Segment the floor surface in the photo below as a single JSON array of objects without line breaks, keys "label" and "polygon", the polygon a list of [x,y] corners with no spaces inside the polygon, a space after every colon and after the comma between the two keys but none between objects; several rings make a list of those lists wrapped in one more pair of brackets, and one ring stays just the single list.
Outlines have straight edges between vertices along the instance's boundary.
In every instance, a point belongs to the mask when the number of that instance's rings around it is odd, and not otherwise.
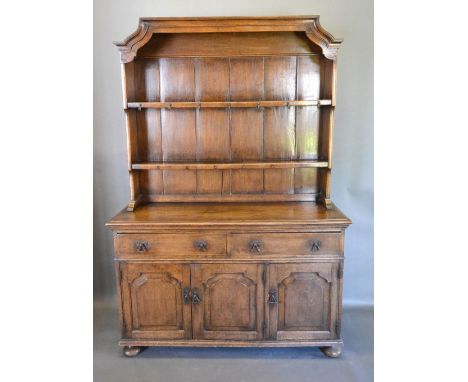
[{"label": "floor surface", "polygon": [[326,358],[318,348],[279,348],[275,349],[223,348],[148,348],[135,358],[126,358],[117,344],[119,337],[117,309],[112,305],[96,302],[94,312],[94,382],[147,382],[193,382],[197,381],[210,382],[249,382],[300,382],[304,381],[345,382],[351,381],[362,382],[373,381],[373,307],[345,307],[343,315],[342,332],[345,346],[342,356],[337,359]]}]

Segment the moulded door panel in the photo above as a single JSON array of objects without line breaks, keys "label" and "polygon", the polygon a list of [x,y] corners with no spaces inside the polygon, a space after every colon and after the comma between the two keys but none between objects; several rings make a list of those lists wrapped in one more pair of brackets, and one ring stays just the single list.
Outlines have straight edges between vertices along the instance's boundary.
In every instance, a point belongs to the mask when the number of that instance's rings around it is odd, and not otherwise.
[{"label": "moulded door panel", "polygon": [[262,265],[256,264],[192,264],[192,299],[193,321],[193,339],[257,340],[263,339],[263,304],[264,288],[262,282]]},{"label": "moulded door panel", "polygon": [[337,274],[340,263],[309,263],[307,264],[271,264],[268,268],[268,276],[266,296],[266,308],[268,316],[268,335],[269,339],[286,340],[307,340],[332,339],[336,337],[336,330],[335,326],[338,308],[338,285]]},{"label": "moulded door panel", "polygon": [[179,264],[145,264],[129,263],[123,266],[122,290],[123,298],[123,313],[127,337],[142,339],[186,339],[191,338],[191,306],[188,296],[190,285],[190,266]]}]

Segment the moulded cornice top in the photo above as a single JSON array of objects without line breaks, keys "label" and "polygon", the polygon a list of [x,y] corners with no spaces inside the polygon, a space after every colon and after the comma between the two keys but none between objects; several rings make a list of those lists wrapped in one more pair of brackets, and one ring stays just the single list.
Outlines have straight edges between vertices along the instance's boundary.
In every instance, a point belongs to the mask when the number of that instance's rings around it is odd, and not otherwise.
[{"label": "moulded cornice top", "polygon": [[303,31],[312,42],[321,47],[323,55],[328,59],[335,60],[337,55],[337,51],[343,39],[337,39],[320,26],[318,14],[309,16],[288,16],[266,17],[186,17],[140,18],[137,30],[121,42],[114,42],[121,54],[121,63],[127,63],[133,61],[139,49],[149,41],[154,33],[192,33],[231,32]]}]

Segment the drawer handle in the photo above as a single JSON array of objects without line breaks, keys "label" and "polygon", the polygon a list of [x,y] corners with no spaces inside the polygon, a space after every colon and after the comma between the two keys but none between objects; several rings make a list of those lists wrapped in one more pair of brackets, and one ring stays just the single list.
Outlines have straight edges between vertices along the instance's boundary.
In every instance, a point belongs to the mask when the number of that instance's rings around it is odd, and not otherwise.
[{"label": "drawer handle", "polygon": [[270,304],[278,304],[278,294],[277,290],[271,289],[270,288],[268,302]]},{"label": "drawer handle", "polygon": [[208,248],[208,242],[205,240],[198,240],[194,241],[194,247],[200,251],[206,251]]},{"label": "drawer handle", "polygon": [[197,304],[201,302],[202,301],[198,293],[198,291],[197,289],[193,289],[192,292],[192,300],[193,304]]},{"label": "drawer handle", "polygon": [[320,240],[312,240],[310,243],[311,248],[309,249],[313,252],[319,251],[322,244]]},{"label": "drawer handle", "polygon": [[137,252],[145,252],[149,250],[151,246],[150,245],[148,241],[135,241],[134,245]]},{"label": "drawer handle", "polygon": [[184,304],[188,304],[190,301],[190,293],[189,288],[183,288],[183,302]]},{"label": "drawer handle", "polygon": [[252,252],[260,253],[261,251],[262,246],[262,242],[259,240],[253,240],[248,243],[248,245],[249,251]]}]

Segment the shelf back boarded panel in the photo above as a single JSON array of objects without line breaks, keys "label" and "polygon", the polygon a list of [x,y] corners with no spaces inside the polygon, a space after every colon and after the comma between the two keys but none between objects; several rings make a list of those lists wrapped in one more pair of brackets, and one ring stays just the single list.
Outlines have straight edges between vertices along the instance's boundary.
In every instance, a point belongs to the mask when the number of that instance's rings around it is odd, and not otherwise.
[{"label": "shelf back boarded panel", "polygon": [[[133,130],[133,163],[265,163],[264,167],[227,169],[157,169],[131,170],[137,174],[139,192],[149,201],[184,201],[315,200],[320,193],[320,172],[327,168],[300,167],[276,168],[267,162],[287,162],[311,160],[329,161],[328,151],[319,146],[329,142],[328,137],[323,137],[330,129],[322,124],[330,119],[320,117],[323,108],[316,105],[300,106],[257,107],[201,107],[183,108],[171,107],[134,109],[136,126]],[[297,32],[249,33],[170,33],[154,34],[150,41],[139,50],[130,70],[133,93],[127,94],[128,102],[195,102],[282,101],[316,101],[329,96],[324,81],[328,81],[325,65],[328,60],[320,54],[320,48],[312,43],[303,33]]]}]

